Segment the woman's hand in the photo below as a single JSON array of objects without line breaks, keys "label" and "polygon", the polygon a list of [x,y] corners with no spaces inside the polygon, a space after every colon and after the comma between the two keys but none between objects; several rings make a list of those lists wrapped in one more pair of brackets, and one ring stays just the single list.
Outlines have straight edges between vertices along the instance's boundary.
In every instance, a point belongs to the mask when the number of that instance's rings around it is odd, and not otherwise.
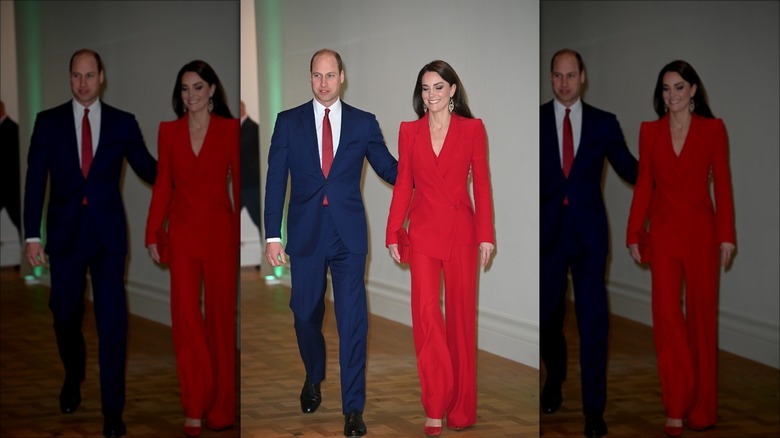
[{"label": "woman's hand", "polygon": [[496,246],[489,242],[481,242],[479,246],[481,258],[480,256],[480,263],[483,268],[487,265],[490,259],[491,255]]},{"label": "woman's hand", "polygon": [[631,244],[629,245],[628,246],[629,250],[632,257],[636,262],[641,264],[642,262],[641,256],[638,244]]},{"label": "woman's hand", "polygon": [[727,242],[722,242],[720,246],[721,254],[721,263],[723,268],[726,268],[730,263],[734,254],[735,248],[735,244]]},{"label": "woman's hand", "polygon": [[157,244],[151,244],[147,246],[147,248],[150,256],[156,263],[160,263],[160,257]]},{"label": "woman's hand", "polygon": [[387,246],[391,257],[395,262],[400,263],[401,263],[400,258],[400,253],[398,249],[398,244],[391,244]]}]

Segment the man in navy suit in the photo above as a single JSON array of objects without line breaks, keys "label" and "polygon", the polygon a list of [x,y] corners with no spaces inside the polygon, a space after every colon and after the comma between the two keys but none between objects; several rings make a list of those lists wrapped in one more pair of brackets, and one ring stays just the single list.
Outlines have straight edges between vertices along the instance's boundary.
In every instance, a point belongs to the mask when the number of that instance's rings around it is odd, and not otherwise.
[{"label": "man in navy suit", "polygon": [[74,52],[70,62],[70,82],[73,100],[38,114],[29,146],[24,205],[24,221],[26,240],[26,258],[32,266],[44,265],[46,256],[41,243],[42,211],[48,178],[50,182],[45,253],[49,256],[51,287],[50,303],[59,353],[65,369],[65,378],[60,394],[60,408],[63,413],[73,413],[81,405],[80,384],[85,376],[85,345],[82,329],[87,269],[90,273],[99,343],[100,388],[105,437],[125,436],[126,429],[122,419],[125,397],[125,373],[128,315],[124,277],[128,245],[126,216],[120,192],[120,179],[125,158],[142,179],[152,185],[156,176],[156,162],[146,149],[139,127],[133,115],[114,108],[100,101],[99,95],[104,79],[103,65],[99,55],[89,48]]},{"label": "man in navy suit", "polygon": [[[314,54],[310,62],[310,78],[314,99],[300,106],[280,113],[277,118],[269,151],[264,215],[267,242],[266,257],[273,267],[285,264],[289,253],[291,264],[291,302],[299,348],[307,372],[300,398],[302,412],[313,413],[321,403],[320,383],[325,377],[325,344],[322,332],[327,271],[331,271],[334,304],[340,343],[342,410],[345,417],[345,437],[364,436],[366,431],[362,416],[365,400],[365,376],[367,333],[367,307],[364,275],[367,251],[367,223],[360,187],[365,158],[379,176],[392,185],[397,177],[397,161],[387,150],[375,116],[348,105],[340,100],[340,90],[345,78],[341,57],[334,50],[322,49]],[[281,242],[282,221],[288,176],[291,180],[287,220],[287,246],[283,249]]]},{"label": "man in navy suit", "polygon": [[637,161],[627,148],[619,123],[614,115],[581,102],[581,91],[586,79],[582,57],[574,50],[562,49],[553,56],[551,66],[551,81],[555,98],[540,107],[540,352],[547,374],[541,397],[541,410],[546,413],[554,413],[562,402],[561,385],[566,376],[566,345],[563,333],[565,302],[569,270],[572,277],[577,322],[580,339],[580,357],[583,412],[585,416],[585,436],[602,436],[608,433],[603,417],[606,400],[606,372],[608,323],[609,315],[605,279],[609,240],[607,217],[602,194],[602,179],[605,157],[625,181],[634,184],[637,176]]}]

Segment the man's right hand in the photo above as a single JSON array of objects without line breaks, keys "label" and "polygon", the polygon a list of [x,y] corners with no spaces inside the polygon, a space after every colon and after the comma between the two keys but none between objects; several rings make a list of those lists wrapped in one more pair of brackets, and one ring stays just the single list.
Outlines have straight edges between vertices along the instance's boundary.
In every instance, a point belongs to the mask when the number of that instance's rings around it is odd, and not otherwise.
[{"label": "man's right hand", "polygon": [[27,242],[25,248],[25,255],[28,262],[31,266],[35,267],[43,265],[46,263],[45,253],[43,247],[40,242]]},{"label": "man's right hand", "polygon": [[284,251],[283,245],[279,242],[268,242],[266,245],[266,250],[265,254],[268,261],[271,265],[275,267],[280,266],[287,263],[287,256]]}]

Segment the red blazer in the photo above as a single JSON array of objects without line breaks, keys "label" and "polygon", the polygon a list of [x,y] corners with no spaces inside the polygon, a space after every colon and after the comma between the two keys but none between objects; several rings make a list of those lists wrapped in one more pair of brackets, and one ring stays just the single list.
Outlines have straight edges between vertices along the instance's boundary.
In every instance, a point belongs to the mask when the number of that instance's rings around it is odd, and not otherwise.
[{"label": "red blazer", "polygon": [[[668,115],[656,121],[643,122],[640,129],[640,149],[639,174],[634,190],[627,230],[627,244],[638,243],[640,231],[647,217],[650,221],[650,234],[653,251],[660,251],[671,256],[684,257],[693,245],[719,245],[723,242],[735,243],[734,213],[730,172],[728,161],[728,142],[726,130],[722,120],[706,118],[693,114],[687,137],[679,157],[674,153]],[[710,193],[710,181],[713,182],[715,206]]]},{"label": "red blazer", "polygon": [[[167,216],[171,247],[175,251],[182,249],[192,256],[206,256],[215,245],[238,245],[240,225],[240,162],[239,119],[225,119],[212,113],[203,145],[197,157],[192,150],[188,125],[188,113],[177,120],[160,124],[158,142],[158,176],[154,185],[146,229],[146,245],[157,243],[157,233]],[[232,189],[232,202],[228,190],[228,181]]]},{"label": "red blazer", "polygon": [[[427,114],[417,121],[401,123],[399,137],[399,153],[398,176],[394,187],[386,231],[386,245],[398,243],[396,232],[402,227],[408,214],[409,220],[409,236],[413,249],[432,257],[448,261],[453,245],[487,242],[494,243],[493,214],[485,129],[481,119],[469,119],[453,114],[444,144],[438,157],[433,153]],[[469,195],[469,176],[473,182],[474,206]]]}]

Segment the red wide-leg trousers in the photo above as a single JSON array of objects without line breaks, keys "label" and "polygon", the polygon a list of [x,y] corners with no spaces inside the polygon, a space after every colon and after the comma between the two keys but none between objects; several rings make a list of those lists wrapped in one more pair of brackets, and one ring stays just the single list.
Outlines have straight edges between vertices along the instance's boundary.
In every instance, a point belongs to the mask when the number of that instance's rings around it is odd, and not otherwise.
[{"label": "red wide-leg trousers", "polygon": [[[446,411],[448,427],[453,428],[463,428],[476,423],[476,282],[478,250],[473,245],[454,246],[449,260],[445,261],[429,257],[413,250],[410,259],[411,283],[411,304],[413,331],[424,410],[429,418],[443,418]],[[442,271],[444,278],[446,320],[441,313],[441,285]]]},{"label": "red wide-leg trousers", "polygon": [[[199,419],[205,417],[207,426],[216,429],[232,425],[236,420],[236,292],[238,258],[236,248],[226,247],[210,252],[206,259],[194,258],[172,250],[170,261],[171,285],[171,306],[173,337],[177,367],[180,383],[182,403],[186,417]],[[201,311],[201,283],[203,287],[203,298],[205,314]]]},{"label": "red wide-leg trousers", "polygon": [[[653,329],[664,408],[669,418],[687,418],[689,427],[700,428],[714,425],[717,418],[717,322],[719,255],[717,248],[708,247],[695,251],[687,258],[674,258],[655,253],[651,264]],[[685,292],[685,315],[681,307],[681,293],[684,284]]]}]

